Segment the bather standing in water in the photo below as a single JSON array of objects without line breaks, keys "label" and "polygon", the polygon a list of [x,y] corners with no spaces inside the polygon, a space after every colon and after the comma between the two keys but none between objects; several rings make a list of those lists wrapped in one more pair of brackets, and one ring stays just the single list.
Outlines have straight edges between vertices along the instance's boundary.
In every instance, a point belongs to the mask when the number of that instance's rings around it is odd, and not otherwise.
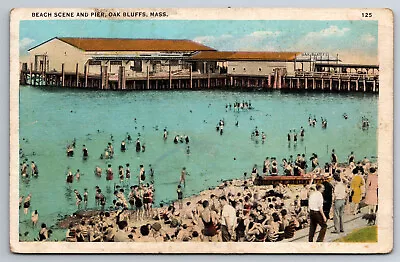
[{"label": "bather standing in water", "polygon": [[141,150],[141,143],[139,137],[138,137],[136,141],[136,152],[140,152]]},{"label": "bather standing in water", "polygon": [[86,160],[88,157],[88,150],[84,144],[83,146],[83,150],[82,148],[83,156],[83,160]]},{"label": "bather standing in water", "polygon": [[183,184],[185,188],[186,186],[186,175],[188,175],[186,169],[186,167],[183,167],[181,173],[179,185],[180,184],[184,183]]},{"label": "bather standing in water", "polygon": [[121,142],[121,144],[120,148],[121,152],[125,152],[126,150],[126,144],[124,140]]}]

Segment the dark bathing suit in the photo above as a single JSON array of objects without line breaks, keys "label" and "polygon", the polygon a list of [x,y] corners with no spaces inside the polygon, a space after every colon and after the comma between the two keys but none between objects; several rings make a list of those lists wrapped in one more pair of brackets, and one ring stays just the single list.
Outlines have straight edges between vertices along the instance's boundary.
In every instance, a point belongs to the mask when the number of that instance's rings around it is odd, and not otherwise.
[{"label": "dark bathing suit", "polygon": [[204,221],[203,217],[202,220],[204,224],[204,233],[203,231],[204,236],[209,236],[211,237],[216,235],[217,233],[216,227],[212,221],[211,216],[210,217],[210,222],[208,222]]}]

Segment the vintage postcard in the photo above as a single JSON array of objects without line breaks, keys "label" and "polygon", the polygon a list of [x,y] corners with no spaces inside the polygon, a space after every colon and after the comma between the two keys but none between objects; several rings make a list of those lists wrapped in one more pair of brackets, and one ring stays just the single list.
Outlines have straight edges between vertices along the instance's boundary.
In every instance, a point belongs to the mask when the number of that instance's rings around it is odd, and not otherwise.
[{"label": "vintage postcard", "polygon": [[11,11],[10,106],[10,249],[18,253],[373,253],[391,253],[393,243],[393,13],[387,9],[267,9],[263,8],[187,9],[43,9],[15,9]]}]

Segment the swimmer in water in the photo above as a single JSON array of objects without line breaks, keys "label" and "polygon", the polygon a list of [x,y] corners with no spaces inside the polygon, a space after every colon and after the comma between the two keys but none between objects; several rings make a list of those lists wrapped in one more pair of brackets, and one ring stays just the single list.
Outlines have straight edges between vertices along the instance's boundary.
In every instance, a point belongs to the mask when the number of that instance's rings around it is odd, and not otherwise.
[{"label": "swimmer in water", "polygon": [[179,184],[181,185],[183,182],[184,187],[186,187],[186,177],[188,174],[186,170],[186,167],[183,167],[181,173],[180,180]]},{"label": "swimmer in water", "polygon": [[82,201],[82,197],[79,192],[75,189],[74,190],[74,191],[76,199],[76,205],[79,209],[80,205],[81,201]]},{"label": "swimmer in water", "polygon": [[304,137],[304,132],[305,132],[303,127],[301,127],[300,132],[300,136],[302,140]]},{"label": "swimmer in water", "polygon": [[187,146],[186,153],[187,154],[189,155],[190,153],[190,146]]},{"label": "swimmer in water", "polygon": [[75,177],[78,182],[80,179],[81,173],[80,175],[80,171],[78,168],[76,174],[75,172]]},{"label": "swimmer in water", "polygon": [[164,141],[166,141],[168,136],[168,133],[166,128],[164,128],[163,137]]},{"label": "swimmer in water", "polygon": [[132,139],[129,133],[127,133],[127,139],[128,143],[131,143],[132,141]]},{"label": "swimmer in water", "polygon": [[189,142],[189,138],[186,134],[185,137],[185,141],[187,145]]},{"label": "swimmer in water", "polygon": [[142,152],[145,152],[146,148],[145,144],[143,144],[142,147]]},{"label": "swimmer in water", "polygon": [[85,207],[85,209],[87,209],[88,197],[88,192],[86,187],[84,190],[83,199]]},{"label": "swimmer in water", "polygon": [[95,170],[94,168],[94,173],[95,175],[100,177],[102,172],[104,171],[98,166],[96,166]]},{"label": "swimmer in water", "polygon": [[121,144],[120,148],[121,152],[125,152],[126,150],[126,144],[124,140],[121,142]]},{"label": "swimmer in water", "polygon": [[124,180],[124,173],[125,173],[122,165],[120,165],[119,168],[119,177],[121,184]]},{"label": "swimmer in water", "polygon": [[262,143],[264,143],[266,139],[266,136],[264,132],[262,132]]},{"label": "swimmer in water", "polygon": [[141,150],[141,143],[139,137],[138,137],[136,141],[136,152],[140,152]]},{"label": "swimmer in water", "polygon": [[83,156],[83,160],[86,160],[88,157],[88,150],[84,144],[83,146],[83,150],[82,148]]},{"label": "swimmer in water", "polygon": [[173,142],[176,144],[179,142],[179,137],[177,134],[174,138]]},{"label": "swimmer in water", "polygon": [[71,170],[69,169],[71,168],[68,168],[66,176],[66,182],[68,183],[72,183],[73,181],[73,177],[74,177]]},{"label": "swimmer in water", "polygon": [[125,173],[126,179],[130,179],[131,175],[130,168],[129,167],[129,163],[127,163],[126,166]]}]

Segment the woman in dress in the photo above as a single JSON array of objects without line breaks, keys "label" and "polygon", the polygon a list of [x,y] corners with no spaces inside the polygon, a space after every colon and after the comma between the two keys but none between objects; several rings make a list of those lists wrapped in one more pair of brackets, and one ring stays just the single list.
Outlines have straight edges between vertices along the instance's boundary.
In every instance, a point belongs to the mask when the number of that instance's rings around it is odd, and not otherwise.
[{"label": "woman in dress", "polygon": [[361,175],[361,172],[358,170],[360,169],[355,168],[353,171],[354,176],[351,182],[352,198],[353,208],[353,214],[356,215],[359,211],[359,204],[361,200],[362,196],[362,186],[364,186],[364,180]]},{"label": "woman in dress", "polygon": [[378,176],[374,167],[369,168],[369,174],[367,178],[366,187],[366,193],[365,204],[369,205],[369,213],[376,213],[377,209],[378,201]]}]

